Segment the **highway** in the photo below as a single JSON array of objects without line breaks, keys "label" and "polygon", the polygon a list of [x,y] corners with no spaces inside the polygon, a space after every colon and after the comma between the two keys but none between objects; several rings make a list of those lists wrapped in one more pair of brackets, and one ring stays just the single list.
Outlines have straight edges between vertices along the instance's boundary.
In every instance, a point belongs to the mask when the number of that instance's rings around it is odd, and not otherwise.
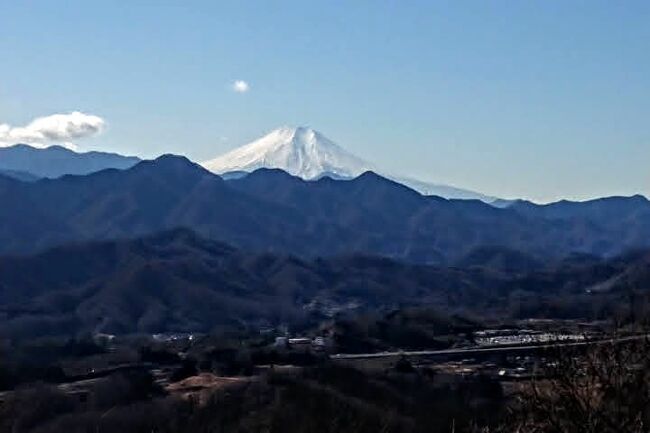
[{"label": "highway", "polygon": [[375,359],[379,358],[402,357],[460,357],[469,358],[481,355],[508,353],[512,354],[530,352],[541,351],[551,349],[586,346],[595,344],[618,343],[647,339],[650,335],[644,334],[623,337],[592,340],[572,341],[547,343],[520,345],[510,345],[488,346],[455,349],[435,350],[407,351],[376,352],[372,353],[348,354],[343,353],[330,355],[331,359],[336,360]]}]

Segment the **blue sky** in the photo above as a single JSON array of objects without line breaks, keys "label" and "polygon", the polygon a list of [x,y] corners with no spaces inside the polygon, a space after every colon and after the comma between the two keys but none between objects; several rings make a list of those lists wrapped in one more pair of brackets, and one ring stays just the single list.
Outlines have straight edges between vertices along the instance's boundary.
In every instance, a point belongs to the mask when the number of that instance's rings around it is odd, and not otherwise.
[{"label": "blue sky", "polygon": [[[387,170],[504,197],[522,197],[543,201],[565,198],[578,199],[617,194],[650,193],[650,2],[644,1],[352,1],[301,1],[242,1],[222,2],[32,1],[0,3],[0,124],[25,125],[36,117],[78,111],[99,116],[108,123],[103,134],[75,142],[81,150],[100,149],[149,157],[168,152],[182,154],[201,162],[283,125],[310,125],[349,150]],[[243,80],[250,86],[247,92],[234,92],[231,86],[235,80]]]}]

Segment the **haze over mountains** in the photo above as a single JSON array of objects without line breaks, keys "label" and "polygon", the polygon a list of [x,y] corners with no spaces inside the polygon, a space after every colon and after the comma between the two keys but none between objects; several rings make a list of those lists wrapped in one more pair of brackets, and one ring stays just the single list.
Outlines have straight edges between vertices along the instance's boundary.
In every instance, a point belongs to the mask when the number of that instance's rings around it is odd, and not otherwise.
[{"label": "haze over mountains", "polygon": [[[326,176],[339,179],[352,179],[367,171],[380,172],[372,164],[350,153],[317,131],[310,128],[300,127],[296,128],[282,127],[271,132],[261,138],[202,164],[211,171],[227,178],[240,177],[260,168],[277,168],[306,180],[313,180]],[[44,149],[20,144],[0,149],[0,173],[21,180],[32,180],[43,177],[54,178],[67,174],[82,175],[109,168],[126,169],[141,161],[136,157],[128,157],[113,153],[97,152],[78,153],[61,146],[52,146]],[[460,188],[416,180],[406,176],[384,174],[384,176],[410,187],[425,195],[436,195],[446,198],[477,199],[487,202],[493,202],[496,198]]]},{"label": "haze over mountains", "polygon": [[[314,131],[284,129],[225,158],[238,163],[227,168],[254,171],[225,179],[181,156],[167,155],[148,161],[97,152],[81,154],[61,148],[35,149],[20,145],[0,150],[0,334],[27,336],[80,330],[118,332],[174,330],[203,330],[226,323],[289,323],[314,319],[333,309],[391,308],[397,305],[428,303],[454,308],[478,307],[499,310],[513,291],[526,290],[538,299],[532,311],[562,311],[564,299],[572,300],[567,316],[593,311],[586,291],[604,293],[603,299],[647,281],[647,255],[620,255],[650,247],[650,202],[643,196],[605,198],[583,202],[562,201],[542,206],[522,200],[493,206],[479,200],[456,200],[426,195],[365,168],[363,163]],[[310,180],[264,165],[279,164]]]},{"label": "haze over mountains", "polygon": [[327,177],[314,181],[305,181],[280,170],[260,169],[242,178],[226,181],[185,158],[167,155],[152,161],[143,161],[126,170],[109,169],[83,176],[67,176],[30,182],[0,176],[0,253],[30,253],[63,243],[139,236],[180,227],[189,228],[207,238],[222,241],[244,249],[281,252],[313,257],[356,253],[373,254],[419,263],[451,263],[477,247],[496,246],[523,251],[532,256],[553,260],[576,252],[607,256],[650,245],[650,203],[643,197],[613,198],[581,203],[540,206],[524,202],[502,210],[476,200],[450,200],[422,195],[400,184],[368,171],[352,180],[337,180]]},{"label": "haze over mountains", "polygon": [[354,253],[373,254],[419,263],[452,263],[477,248],[496,247],[523,252],[537,259],[557,259],[573,253],[612,256],[650,245],[650,204],[644,196],[614,197],[582,202],[563,201],[541,206],[526,201],[494,202],[494,207],[477,200],[448,200],[435,196],[423,195],[401,183],[367,170],[371,165],[350,154],[318,132],[307,128],[281,128],[254,142],[203,165],[214,171],[232,173],[223,179],[185,158],[167,155],[152,161],[101,152],[77,153],[59,146],[39,150],[23,144],[0,149],[0,223],[0,253],[31,253],[64,243],[140,236],[180,227],[192,229],[209,239],[223,241],[244,249],[281,252],[314,257]]},{"label": "haze over mountains", "polygon": [[123,156],[115,153],[95,152],[78,153],[61,146],[52,146],[45,148],[37,148],[23,144],[19,144],[9,147],[0,147],[0,172],[13,177],[54,178],[68,174],[73,175],[83,175],[109,168],[125,169],[134,165],[141,160],[136,157]]}]

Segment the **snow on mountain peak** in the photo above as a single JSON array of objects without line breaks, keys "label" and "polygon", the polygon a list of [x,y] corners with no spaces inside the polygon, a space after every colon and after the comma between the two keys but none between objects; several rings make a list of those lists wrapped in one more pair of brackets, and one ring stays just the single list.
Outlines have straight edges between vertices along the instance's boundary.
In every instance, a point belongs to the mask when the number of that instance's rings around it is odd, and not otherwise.
[{"label": "snow on mountain peak", "polygon": [[[252,172],[261,168],[276,168],[306,180],[311,180],[326,176],[345,179],[350,179],[370,170],[381,173],[374,165],[348,152],[316,130],[306,127],[285,127],[276,129],[254,141],[216,158],[202,163],[205,168],[217,174],[237,172]],[[447,198],[474,199],[490,202],[495,198],[475,192],[449,186],[419,181],[411,178],[383,173],[383,176],[405,185],[425,195],[436,195]]]},{"label": "snow on mountain peak", "polygon": [[242,171],[251,172],[260,168],[279,168],[291,174],[308,180],[317,178],[327,174],[342,177],[354,177],[368,170],[372,169],[372,165],[348,152],[316,130],[306,127],[281,127],[252,142],[209,161],[204,162],[203,166],[212,171],[219,174],[236,171]]}]

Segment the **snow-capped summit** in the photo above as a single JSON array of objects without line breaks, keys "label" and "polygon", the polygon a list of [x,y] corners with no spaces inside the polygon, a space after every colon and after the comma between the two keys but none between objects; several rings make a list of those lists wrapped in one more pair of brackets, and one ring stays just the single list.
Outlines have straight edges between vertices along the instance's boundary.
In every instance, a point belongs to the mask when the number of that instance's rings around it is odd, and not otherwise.
[{"label": "snow-capped summit", "polygon": [[407,186],[425,195],[435,195],[446,198],[461,199],[478,199],[489,203],[495,199],[475,192],[445,185],[424,182],[407,177],[389,174],[377,169],[374,165],[348,152],[316,130],[305,127],[283,127],[272,131],[265,136],[216,158],[202,163],[205,168],[217,174],[227,174],[231,177],[244,175],[260,168],[277,168],[306,180],[311,180],[326,176],[342,179],[351,179],[371,169],[385,177]]},{"label": "snow-capped summit", "polygon": [[308,180],[314,179],[327,175],[344,178],[352,178],[372,169],[372,165],[348,152],[316,130],[305,127],[283,127],[272,131],[266,135],[250,143],[209,161],[204,162],[203,166],[212,171],[219,174],[230,172],[251,172],[260,168],[279,168],[295,176]]}]

